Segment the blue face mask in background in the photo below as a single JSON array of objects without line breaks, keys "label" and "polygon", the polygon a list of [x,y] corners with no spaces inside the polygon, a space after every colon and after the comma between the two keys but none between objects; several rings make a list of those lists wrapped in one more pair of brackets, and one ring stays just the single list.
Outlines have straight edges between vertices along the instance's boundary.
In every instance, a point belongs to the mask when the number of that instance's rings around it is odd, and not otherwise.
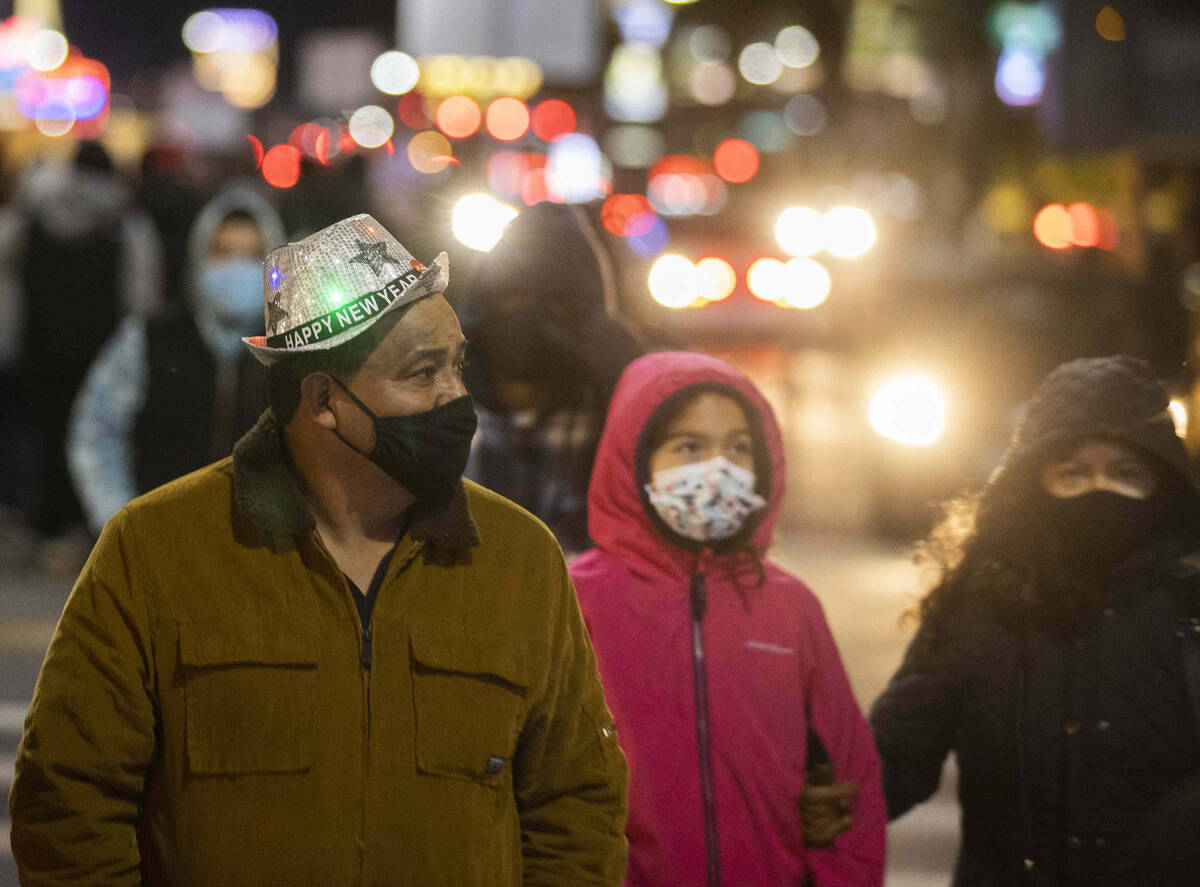
[{"label": "blue face mask in background", "polygon": [[197,280],[196,307],[196,320],[208,343],[220,357],[230,358],[241,350],[241,337],[262,334],[264,326],[263,311],[262,261],[250,258],[223,258],[206,260],[202,265]]}]

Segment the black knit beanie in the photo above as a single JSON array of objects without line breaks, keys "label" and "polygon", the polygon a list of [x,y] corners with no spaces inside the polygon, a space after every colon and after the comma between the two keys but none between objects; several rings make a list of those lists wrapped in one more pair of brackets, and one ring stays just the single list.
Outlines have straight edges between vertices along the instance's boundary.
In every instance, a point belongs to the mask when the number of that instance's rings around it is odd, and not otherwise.
[{"label": "black knit beanie", "polygon": [[1151,455],[1176,473],[1194,491],[1200,490],[1192,463],[1175,430],[1167,393],[1147,362],[1127,355],[1077,359],[1059,366],[1042,382],[1025,408],[1002,465],[992,480],[993,485],[1007,475],[1028,470],[1055,448],[1068,447],[1086,438],[1109,439]]}]

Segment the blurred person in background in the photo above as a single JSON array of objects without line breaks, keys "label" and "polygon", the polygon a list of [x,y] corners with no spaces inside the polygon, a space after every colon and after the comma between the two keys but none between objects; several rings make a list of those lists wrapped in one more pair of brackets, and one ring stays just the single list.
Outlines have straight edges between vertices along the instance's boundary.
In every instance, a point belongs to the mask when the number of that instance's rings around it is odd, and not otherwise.
[{"label": "blurred person in background", "polygon": [[1139,864],[1151,815],[1168,807],[1200,769],[1200,507],[1193,470],[1168,410],[1168,396],[1147,363],[1124,355],[1072,361],[1054,370],[1033,394],[1002,463],[979,495],[955,502],[922,550],[936,571],[936,584],[920,604],[920,626],[895,677],[870,711],[882,762],[890,817],[899,816],[935,792],[946,755],[956,753],[963,833],[954,886],[1110,887],[1157,883],[1150,869]]},{"label": "blurred person in background", "polygon": [[[614,393],[589,490],[589,525],[596,548],[576,558],[570,567],[622,745],[630,765],[629,887],[696,887],[700,885],[820,885],[824,887],[869,887],[883,883],[886,820],[878,756],[818,600],[802,582],[766,558],[784,493],[785,463],[781,433],[772,410],[752,382],[736,367],[703,354],[668,352],[647,355],[629,364]],[[810,767],[823,751],[835,779],[857,784],[857,799],[845,792],[831,833],[815,840],[798,807]]]},{"label": "blurred person in background", "polygon": [[161,240],[163,249],[163,292],[166,303],[177,305],[188,291],[186,274],[189,266],[189,239],[198,214],[204,203],[189,166],[188,154],[180,146],[169,144],[151,146],[143,155],[136,195],[137,203],[152,219]]},{"label": "blurred person in background", "polygon": [[612,391],[623,368],[642,352],[632,335],[607,312],[615,299],[611,261],[580,209],[544,202],[523,212],[507,228],[500,242],[478,265],[475,280],[461,306],[464,332],[472,343],[466,381],[478,405],[479,429],[467,468],[467,476],[525,507],[548,524],[568,554],[588,548],[586,505],[588,481]]},{"label": "blurred person in background", "polygon": [[370,201],[367,183],[367,160],[360,152],[346,155],[336,155],[328,162],[321,162],[305,154],[301,161],[301,174],[295,186],[283,190],[279,195],[280,213],[289,234],[298,240],[343,218],[349,217]]},{"label": "blurred person in background", "polygon": [[67,448],[69,467],[91,531],[98,534],[110,517],[135,496],[228,455],[237,439],[252,427],[267,404],[266,372],[246,351],[240,341],[263,327],[262,261],[267,251],[286,240],[280,219],[266,198],[247,185],[235,185],[218,194],[198,215],[189,238],[185,299],[171,299],[171,308],[156,318],[133,315],[122,322],[89,371],[72,411]]},{"label": "blurred person in background", "polygon": [[21,508],[28,526],[41,535],[58,536],[78,525],[83,517],[66,468],[65,445],[69,410],[88,368],[123,316],[151,314],[160,307],[162,262],[159,240],[149,217],[132,206],[130,194],[116,176],[110,159],[98,143],[84,142],[71,163],[47,158],[32,168],[12,203],[0,213],[0,367],[16,389],[15,416],[4,417],[3,430],[10,453],[4,461],[6,495]]}]

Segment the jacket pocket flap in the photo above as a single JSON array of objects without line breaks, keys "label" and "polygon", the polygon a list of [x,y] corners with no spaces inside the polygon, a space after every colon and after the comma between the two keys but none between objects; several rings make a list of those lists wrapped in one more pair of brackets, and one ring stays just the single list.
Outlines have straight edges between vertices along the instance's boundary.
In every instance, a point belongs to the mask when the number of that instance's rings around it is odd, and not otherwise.
[{"label": "jacket pocket flap", "polygon": [[199,667],[246,664],[294,666],[315,666],[318,661],[319,643],[314,631],[298,631],[295,625],[280,625],[270,629],[263,623],[243,623],[231,626],[194,623],[185,621],[180,624],[180,652],[182,665]]},{"label": "jacket pocket flap", "polygon": [[424,629],[412,629],[410,633],[412,654],[415,662],[427,669],[470,675],[486,675],[496,677],[523,692],[529,685],[516,648],[501,636],[495,634],[455,633],[451,631],[437,632]]}]

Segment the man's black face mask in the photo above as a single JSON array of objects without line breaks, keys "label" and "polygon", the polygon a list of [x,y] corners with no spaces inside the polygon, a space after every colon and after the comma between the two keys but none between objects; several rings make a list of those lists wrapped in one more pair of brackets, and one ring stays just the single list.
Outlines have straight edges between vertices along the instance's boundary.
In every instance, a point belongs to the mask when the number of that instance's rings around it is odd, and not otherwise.
[{"label": "man's black face mask", "polygon": [[335,430],[335,434],[349,446],[369,459],[410,492],[426,513],[437,513],[448,505],[466,465],[476,427],[476,417],[471,397],[467,394],[425,412],[395,416],[377,416],[339,379],[332,377],[359,409],[372,419],[377,440],[371,453],[362,453]]}]

